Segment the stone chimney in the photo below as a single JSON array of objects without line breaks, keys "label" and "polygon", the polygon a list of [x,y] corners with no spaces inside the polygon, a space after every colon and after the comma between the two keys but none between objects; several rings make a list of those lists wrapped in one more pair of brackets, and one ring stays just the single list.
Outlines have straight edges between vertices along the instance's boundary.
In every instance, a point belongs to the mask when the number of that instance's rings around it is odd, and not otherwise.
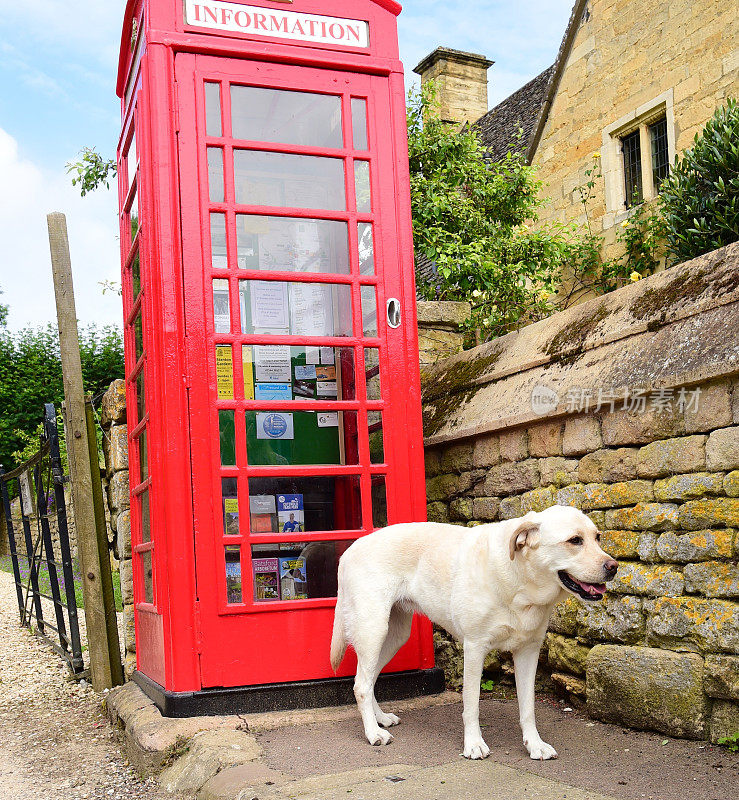
[{"label": "stone chimney", "polygon": [[452,124],[462,124],[476,121],[488,111],[487,71],[494,63],[481,55],[439,47],[421,61],[413,71],[421,76],[422,85],[430,80],[434,80],[437,90],[442,120]]}]

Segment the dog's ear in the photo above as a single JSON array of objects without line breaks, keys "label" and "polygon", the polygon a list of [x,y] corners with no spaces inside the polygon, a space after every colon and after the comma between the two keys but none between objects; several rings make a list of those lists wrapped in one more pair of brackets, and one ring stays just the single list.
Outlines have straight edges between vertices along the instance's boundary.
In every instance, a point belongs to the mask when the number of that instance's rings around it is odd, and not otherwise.
[{"label": "dog's ear", "polygon": [[539,523],[529,520],[522,520],[515,529],[510,538],[510,559],[514,560],[516,552],[521,550],[527,546],[533,549],[538,547],[540,541],[539,530]]}]

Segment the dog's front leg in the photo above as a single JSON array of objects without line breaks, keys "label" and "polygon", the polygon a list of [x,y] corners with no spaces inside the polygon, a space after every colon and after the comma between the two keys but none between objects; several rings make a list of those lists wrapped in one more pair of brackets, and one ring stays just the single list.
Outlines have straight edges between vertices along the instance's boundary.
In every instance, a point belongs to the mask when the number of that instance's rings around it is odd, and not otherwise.
[{"label": "dog's front leg", "polygon": [[471,759],[482,759],[487,757],[490,751],[483,739],[479,723],[479,709],[480,685],[484,660],[487,653],[486,647],[478,642],[465,640],[463,644],[464,660],[463,689],[464,757]]},{"label": "dog's front leg", "polygon": [[529,646],[513,653],[516,687],[518,699],[523,742],[532,759],[541,760],[557,758],[557,752],[553,747],[542,740],[538,732],[535,720],[535,680],[540,648],[540,642],[534,646]]}]

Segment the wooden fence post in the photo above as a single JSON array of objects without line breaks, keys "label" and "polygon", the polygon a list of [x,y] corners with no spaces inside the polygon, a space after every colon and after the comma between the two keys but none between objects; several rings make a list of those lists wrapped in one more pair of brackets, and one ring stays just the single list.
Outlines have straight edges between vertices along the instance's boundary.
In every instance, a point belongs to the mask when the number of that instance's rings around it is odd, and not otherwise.
[{"label": "wooden fence post", "polygon": [[[91,467],[84,393],[69,247],[65,215],[55,212],[47,215],[47,219],[57,313],[64,388],[67,444],[78,551],[81,571],[92,685],[96,692],[111,687],[120,681],[120,655],[117,633],[113,642],[110,633],[108,619],[111,612],[106,607],[101,564],[101,557],[109,558],[106,547],[104,555],[100,552],[96,520],[92,471]],[[118,662],[118,673],[112,664]],[[115,608],[111,611],[115,620]]]}]

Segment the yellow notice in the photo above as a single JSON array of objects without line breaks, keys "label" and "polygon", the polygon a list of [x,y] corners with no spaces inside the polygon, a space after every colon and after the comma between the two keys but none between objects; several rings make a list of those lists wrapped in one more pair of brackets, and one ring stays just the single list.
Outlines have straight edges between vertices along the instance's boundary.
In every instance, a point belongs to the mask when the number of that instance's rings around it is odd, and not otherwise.
[{"label": "yellow notice", "polygon": [[253,366],[252,347],[249,345],[242,345],[242,358],[244,385],[244,399],[249,400],[254,399],[254,379]]},{"label": "yellow notice", "polygon": [[224,509],[226,513],[233,513],[238,514],[239,510],[238,505],[238,498],[224,498]]},{"label": "yellow notice", "polygon": [[216,345],[216,366],[217,388],[217,395],[218,399],[234,399],[234,384],[232,354],[230,345]]}]

